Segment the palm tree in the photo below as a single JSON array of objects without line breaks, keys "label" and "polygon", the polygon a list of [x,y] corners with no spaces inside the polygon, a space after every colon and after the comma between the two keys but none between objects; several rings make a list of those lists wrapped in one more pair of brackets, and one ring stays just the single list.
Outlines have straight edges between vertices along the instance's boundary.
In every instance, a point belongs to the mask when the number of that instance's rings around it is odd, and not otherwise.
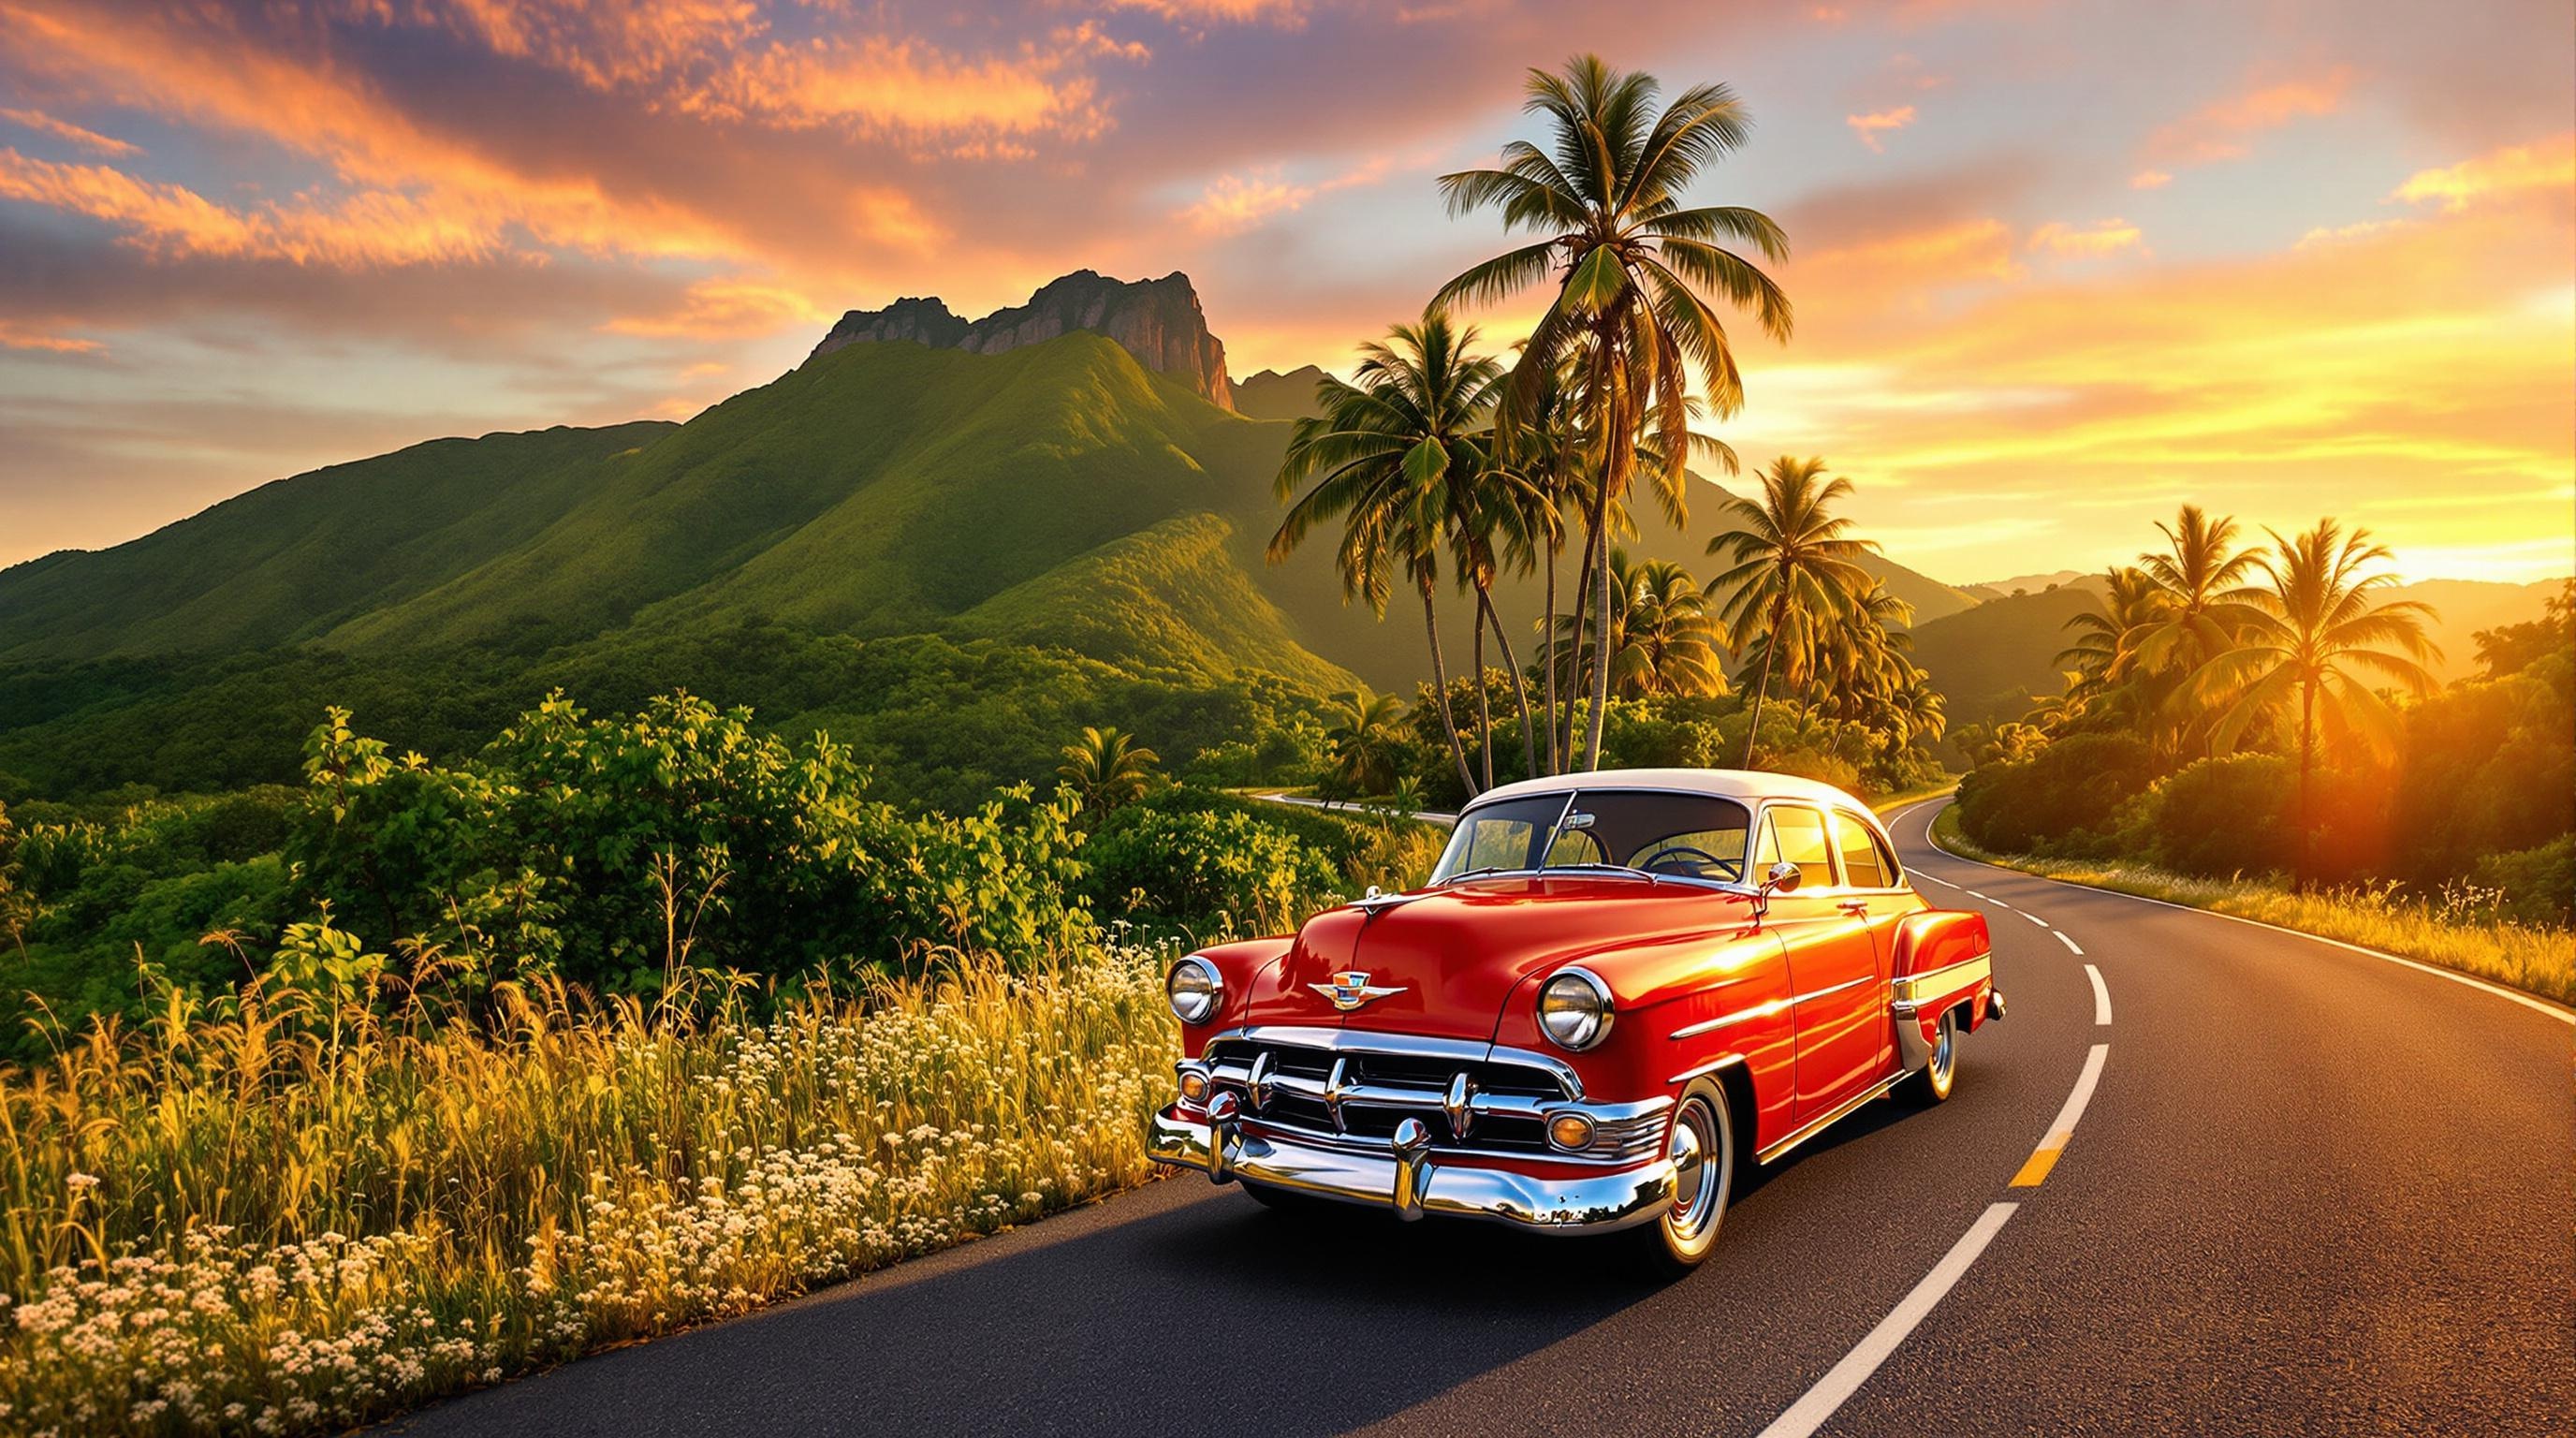
[{"label": "palm tree", "polygon": [[1058,773],[1076,792],[1085,808],[1107,810],[1139,799],[1152,787],[1159,756],[1152,750],[1136,744],[1132,736],[1116,728],[1084,726],[1080,740],[1062,747]]},{"label": "palm tree", "polygon": [[[2233,646],[2239,633],[2256,618],[2258,601],[2251,586],[2261,572],[2258,552],[2234,546],[2238,525],[2232,518],[2213,518],[2196,506],[2185,505],[2173,525],[2157,524],[2167,541],[2167,552],[2141,554],[2140,565],[2164,596],[2159,616],[2136,635],[2133,642],[2138,664],[2147,672],[2185,678]],[[2181,748],[2200,715],[2174,715],[2171,727],[2176,748]]]},{"label": "palm tree", "polygon": [[1668,507],[1682,508],[1689,444],[1691,370],[1720,417],[1739,411],[1744,393],[1730,341],[1702,290],[1752,311],[1765,332],[1785,341],[1793,320],[1788,297],[1758,266],[1719,242],[1747,244],[1775,263],[1787,256],[1786,236],[1760,212],[1736,206],[1685,207],[1679,197],[1704,168],[1743,145],[1750,118],[1727,86],[1695,85],[1656,113],[1660,85],[1651,75],[1615,71],[1595,55],[1571,59],[1562,73],[1529,72],[1524,110],[1547,121],[1548,146],[1515,139],[1504,146],[1499,167],[1452,173],[1439,182],[1452,215],[1497,207],[1506,227],[1541,237],[1464,271],[1441,288],[1438,299],[1490,303],[1552,281],[1555,291],[1514,366],[1513,421],[1537,397],[1562,359],[1574,359],[1597,476],[1586,521],[1597,634],[1583,766],[1596,768],[1609,681],[1607,510],[1625,502],[1639,461],[1638,443],[1652,433],[1661,456],[1651,475]]},{"label": "palm tree", "polygon": [[2430,606],[2410,600],[2381,600],[2377,592],[2398,582],[2393,571],[2370,569],[2393,556],[2358,527],[2347,536],[2333,519],[2322,519],[2315,528],[2289,539],[2272,530],[2274,548],[2255,557],[2266,583],[2240,592],[2248,613],[2234,646],[2212,658],[2191,677],[2192,697],[2221,704],[2211,737],[2217,750],[2228,750],[2259,719],[2278,717],[2295,724],[2297,739],[2297,885],[2310,883],[2313,814],[2311,792],[2319,729],[2351,736],[2377,756],[2395,751],[2402,720],[2366,675],[2421,696],[2437,686],[2425,665],[2440,658],[2424,627],[2438,616]]},{"label": "palm tree", "polygon": [[1336,557],[1346,596],[1363,595],[1380,617],[1386,612],[1390,568],[1401,568],[1422,602],[1439,713],[1461,784],[1471,798],[1478,790],[1451,707],[1435,604],[1442,551],[1449,546],[1473,478],[1488,469],[1484,444],[1501,368],[1496,360],[1470,353],[1475,330],[1460,330],[1436,303],[1416,324],[1395,326],[1387,341],[1366,346],[1352,384],[1327,375],[1316,387],[1321,414],[1299,421],[1276,480],[1277,494],[1291,506],[1266,551],[1271,563],[1282,562],[1315,526],[1339,516],[1344,529]]},{"label": "palm tree", "polygon": [[1325,730],[1334,775],[1347,792],[1358,794],[1385,793],[1394,783],[1396,762],[1402,751],[1405,705],[1396,696],[1379,694],[1365,686],[1333,696]]},{"label": "palm tree", "polygon": [[[1719,644],[1722,636],[1695,578],[1683,567],[1662,559],[1635,563],[1623,548],[1611,553],[1610,668],[1614,693],[1622,697],[1709,695],[1725,692]],[[1543,652],[1547,665],[1571,673],[1590,669],[1593,636],[1575,615],[1559,616],[1556,635]]]},{"label": "palm tree", "polygon": [[1512,465],[1498,462],[1489,444],[1483,454],[1488,466],[1454,487],[1449,534],[1459,582],[1476,596],[1471,663],[1476,683],[1482,778],[1487,788],[1493,785],[1492,731],[1483,641],[1489,628],[1499,644],[1521,717],[1527,774],[1536,775],[1536,754],[1528,689],[1508,633],[1492,600],[1492,588],[1503,562],[1525,571],[1535,563],[1536,547],[1543,542],[1536,527],[1553,526],[1546,491]]},{"label": "palm tree", "polygon": [[2139,665],[2139,639],[2148,628],[2162,623],[2168,608],[2168,595],[2144,569],[2114,565],[2104,571],[2106,586],[2102,610],[2074,614],[2062,627],[2078,635],[2075,641],[2055,656],[2054,665],[2078,674],[2077,686],[2090,695],[2127,681]]},{"label": "palm tree", "polygon": [[1766,644],[1742,761],[1749,769],[1761,711],[1775,670],[1785,659],[1795,672],[1813,655],[1815,631],[1871,586],[1871,578],[1857,560],[1877,548],[1876,543],[1846,537],[1851,521],[1829,515],[1830,506],[1854,493],[1848,478],[1826,478],[1822,459],[1801,460],[1783,455],[1762,476],[1764,495],[1759,501],[1731,495],[1727,511],[1743,526],[1712,538],[1706,549],[1732,566],[1709,581],[1708,593],[1728,592],[1718,615],[1742,647],[1759,631]]}]

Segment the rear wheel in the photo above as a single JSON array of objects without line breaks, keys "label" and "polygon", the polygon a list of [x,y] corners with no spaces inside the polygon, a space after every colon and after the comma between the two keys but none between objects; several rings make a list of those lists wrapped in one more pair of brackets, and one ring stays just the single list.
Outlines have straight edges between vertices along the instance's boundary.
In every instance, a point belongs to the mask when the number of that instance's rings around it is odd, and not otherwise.
[{"label": "rear wheel", "polygon": [[1908,1078],[1903,1086],[1906,1097],[1916,1105],[1926,1107],[1941,1103],[1949,1097],[1955,1085],[1958,1055],[1956,1009],[1941,1014],[1932,1057],[1925,1067]]},{"label": "rear wheel", "polygon": [[1686,1091],[1675,1112],[1667,1154],[1676,1167],[1672,1200],[1650,1221],[1622,1235],[1650,1268],[1676,1275],[1696,1267],[1714,1247],[1732,1189],[1736,1149],[1733,1116],[1722,1091],[1704,1079]]}]

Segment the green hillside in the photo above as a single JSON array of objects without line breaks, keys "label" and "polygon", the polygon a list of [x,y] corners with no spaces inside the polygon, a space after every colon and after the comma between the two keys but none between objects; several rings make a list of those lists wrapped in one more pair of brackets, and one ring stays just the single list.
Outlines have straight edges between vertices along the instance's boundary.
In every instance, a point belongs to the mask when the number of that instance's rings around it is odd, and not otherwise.
[{"label": "green hillside", "polygon": [[2064,680],[2053,658],[2075,640],[2064,626],[2075,614],[2101,611],[2100,597],[2088,587],[2072,586],[1999,598],[1967,610],[1920,624],[1913,630],[1913,656],[1948,702],[1947,713],[1952,726],[2019,717],[2037,696],[2061,692]]},{"label": "green hillside", "polygon": [[274,482],[103,553],[65,552],[0,571],[0,660],[258,649],[315,637],[358,615],[401,602],[488,563],[544,531],[595,489],[602,466],[677,429],[666,422],[640,422],[600,429],[570,429],[440,440]]}]

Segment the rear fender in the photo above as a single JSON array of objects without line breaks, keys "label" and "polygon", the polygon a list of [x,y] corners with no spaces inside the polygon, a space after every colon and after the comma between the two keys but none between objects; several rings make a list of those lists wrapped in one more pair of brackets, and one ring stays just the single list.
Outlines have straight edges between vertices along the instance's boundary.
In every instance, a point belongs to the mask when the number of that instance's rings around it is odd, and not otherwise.
[{"label": "rear fender", "polygon": [[1961,1029],[1972,1032],[1985,1021],[1992,988],[1991,939],[1984,916],[1971,911],[1929,910],[1909,915],[1898,923],[1890,1007],[1903,1069],[1910,1072],[1929,1064],[1937,1040],[1939,1016],[1954,1009],[1962,1013]]}]

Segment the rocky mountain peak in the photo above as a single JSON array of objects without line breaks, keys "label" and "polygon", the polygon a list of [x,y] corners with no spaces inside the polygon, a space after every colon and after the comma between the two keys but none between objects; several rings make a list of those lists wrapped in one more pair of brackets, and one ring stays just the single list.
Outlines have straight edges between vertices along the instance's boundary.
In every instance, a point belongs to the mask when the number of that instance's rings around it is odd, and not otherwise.
[{"label": "rocky mountain peak", "polygon": [[1188,277],[1179,271],[1155,280],[1121,281],[1085,268],[1043,285],[1024,305],[999,310],[971,323],[951,312],[941,299],[906,297],[880,310],[853,310],[841,317],[809,356],[809,360],[856,343],[909,340],[934,347],[993,353],[1047,341],[1074,330],[1098,332],[1118,343],[1146,367],[1176,378],[1220,408],[1235,409],[1222,343],[1208,332],[1199,300]]}]

